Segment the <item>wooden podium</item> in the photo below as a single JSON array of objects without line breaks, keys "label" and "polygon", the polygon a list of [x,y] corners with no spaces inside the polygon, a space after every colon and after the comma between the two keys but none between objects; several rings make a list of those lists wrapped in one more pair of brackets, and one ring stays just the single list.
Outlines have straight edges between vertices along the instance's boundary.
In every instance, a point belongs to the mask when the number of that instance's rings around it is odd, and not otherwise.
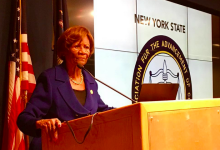
[{"label": "wooden podium", "polygon": [[[112,110],[100,113],[95,116],[92,128],[83,144],[77,144],[66,123],[63,123],[59,131],[59,138],[57,142],[50,142],[48,137],[45,132],[42,131],[42,136],[43,150],[220,150],[220,99],[213,99],[211,100],[196,100],[174,101],[150,102],[143,102]],[[77,119],[69,122],[78,140],[81,141],[87,130],[91,122],[92,115],[86,117]]]}]

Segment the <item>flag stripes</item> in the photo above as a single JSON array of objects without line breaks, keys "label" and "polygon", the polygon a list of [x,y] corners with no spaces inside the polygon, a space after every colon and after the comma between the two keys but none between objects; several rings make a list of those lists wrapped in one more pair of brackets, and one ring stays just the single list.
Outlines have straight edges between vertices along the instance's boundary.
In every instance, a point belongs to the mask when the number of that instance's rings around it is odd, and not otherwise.
[{"label": "flag stripes", "polygon": [[21,86],[22,90],[28,90],[29,96],[30,96],[32,92],[33,94],[34,87],[35,89],[36,82],[33,69],[32,63],[31,61],[29,49],[27,43],[27,34],[23,33],[21,36],[21,56],[22,60],[21,58],[22,66],[22,77]]}]

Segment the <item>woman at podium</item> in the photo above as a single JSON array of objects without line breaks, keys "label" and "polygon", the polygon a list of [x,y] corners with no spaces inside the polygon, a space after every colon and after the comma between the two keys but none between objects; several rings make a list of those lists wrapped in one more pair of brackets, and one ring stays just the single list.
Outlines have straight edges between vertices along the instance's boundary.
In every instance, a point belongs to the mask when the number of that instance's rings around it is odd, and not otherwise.
[{"label": "woman at podium", "polygon": [[39,77],[37,81],[36,87],[33,93],[31,98],[23,112],[19,115],[17,120],[17,124],[19,128],[23,133],[34,137],[30,145],[30,150],[38,150],[42,149],[41,138],[41,129],[45,129],[49,136],[51,140],[56,141],[58,138],[58,129],[63,121],[66,121],[93,114],[97,112],[104,111],[111,109],[113,107],[108,107],[101,99],[98,93],[98,86],[96,82],[90,74],[76,66],[79,64],[84,66],[87,62],[88,58],[94,53],[94,42],[93,38],[91,34],[86,28],[80,26],[76,26],[68,29],[61,35],[57,42],[57,53],[59,57],[63,60],[62,64],[55,67],[47,70],[42,73]]}]

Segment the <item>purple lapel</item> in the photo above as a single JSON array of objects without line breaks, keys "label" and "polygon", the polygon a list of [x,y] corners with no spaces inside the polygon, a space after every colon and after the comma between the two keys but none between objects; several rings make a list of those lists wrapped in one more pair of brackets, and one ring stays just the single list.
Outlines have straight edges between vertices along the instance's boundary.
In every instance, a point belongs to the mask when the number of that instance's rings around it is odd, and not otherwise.
[{"label": "purple lapel", "polygon": [[92,84],[94,88],[95,81],[86,71],[82,70],[82,72],[84,76],[84,80],[86,88],[87,95],[86,100],[86,102],[84,106],[87,110],[92,111],[93,108],[94,110],[95,101],[92,96],[91,91],[90,93],[91,89],[94,93],[94,90],[96,89],[92,88]]}]

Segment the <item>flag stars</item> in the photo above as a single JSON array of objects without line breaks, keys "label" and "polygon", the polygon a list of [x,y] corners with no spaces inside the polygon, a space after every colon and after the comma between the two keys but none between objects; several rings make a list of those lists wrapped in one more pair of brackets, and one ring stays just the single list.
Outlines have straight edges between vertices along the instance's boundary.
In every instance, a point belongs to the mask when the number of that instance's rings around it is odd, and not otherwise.
[{"label": "flag stars", "polygon": [[16,61],[19,62],[20,60],[21,59],[17,58]]},{"label": "flag stars", "polygon": [[59,10],[60,14],[63,15],[63,11],[61,10]]},{"label": "flag stars", "polygon": [[16,49],[16,52],[19,52],[19,49]]},{"label": "flag stars", "polygon": [[20,20],[20,17],[18,17],[18,20]]},{"label": "flag stars", "polygon": [[17,11],[20,12],[20,8],[18,6]]},{"label": "flag stars", "polygon": [[13,40],[14,43],[17,43],[17,39],[15,37]]},{"label": "flag stars", "polygon": [[59,23],[60,27],[63,28],[63,20],[60,20]]},{"label": "flag stars", "polygon": [[16,67],[17,72],[21,71],[20,70],[19,66],[17,69]]},{"label": "flag stars", "polygon": [[15,57],[15,53],[10,54],[13,56],[11,57]]}]

